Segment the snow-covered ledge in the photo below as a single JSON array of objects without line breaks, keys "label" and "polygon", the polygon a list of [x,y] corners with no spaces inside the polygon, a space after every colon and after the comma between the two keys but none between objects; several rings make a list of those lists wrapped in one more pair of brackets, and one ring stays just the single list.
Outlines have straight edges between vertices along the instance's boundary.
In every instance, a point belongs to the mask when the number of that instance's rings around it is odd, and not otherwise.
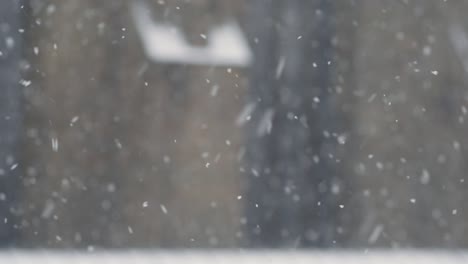
[{"label": "snow-covered ledge", "polygon": [[260,263],[275,264],[345,264],[391,264],[443,264],[468,263],[468,252],[464,251],[418,250],[374,250],[338,251],[334,250],[316,251],[262,251],[240,250],[212,250],[206,251],[180,250],[158,251],[125,250],[121,251],[96,251],[92,252],[70,251],[31,251],[14,250],[0,252],[0,263],[17,264],[60,264],[64,263],[71,264],[151,264],[155,263],[162,264],[205,264],[209,263],[218,264],[256,264]]},{"label": "snow-covered ledge", "polygon": [[207,46],[196,46],[189,44],[180,29],[172,25],[162,23],[158,23],[152,19],[149,9],[144,1],[140,0],[138,1],[133,1],[131,7],[133,20],[145,53],[152,62],[216,66],[232,66],[245,67],[249,65],[252,58],[251,52],[247,41],[238,24],[234,21],[228,21],[214,28],[204,37],[207,41]]}]

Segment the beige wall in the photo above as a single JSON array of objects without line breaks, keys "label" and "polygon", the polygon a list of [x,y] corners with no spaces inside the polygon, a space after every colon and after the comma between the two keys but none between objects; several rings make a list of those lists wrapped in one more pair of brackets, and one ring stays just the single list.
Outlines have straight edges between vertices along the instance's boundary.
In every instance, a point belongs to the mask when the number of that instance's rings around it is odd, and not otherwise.
[{"label": "beige wall", "polygon": [[[29,245],[61,247],[80,246],[234,246],[238,240],[240,204],[238,200],[240,181],[238,174],[237,153],[239,149],[239,129],[233,125],[245,90],[245,74],[235,69],[229,73],[226,68],[158,65],[148,61],[144,55],[129,15],[129,1],[49,1],[56,11],[47,16],[48,6],[43,6],[36,16],[41,18],[40,24],[31,28],[28,35],[31,40],[28,52],[31,60],[32,84],[27,90],[26,138],[24,144],[25,176],[24,222],[23,233]],[[188,27],[197,23],[197,16],[190,16],[190,9],[206,15],[207,6],[197,2],[193,4],[181,4],[182,9],[188,16],[182,16],[179,22]],[[212,97],[210,93],[214,85],[220,86],[217,95]],[[56,152],[52,146],[54,140],[59,144]],[[38,46],[39,54],[35,55],[31,49]]]}]

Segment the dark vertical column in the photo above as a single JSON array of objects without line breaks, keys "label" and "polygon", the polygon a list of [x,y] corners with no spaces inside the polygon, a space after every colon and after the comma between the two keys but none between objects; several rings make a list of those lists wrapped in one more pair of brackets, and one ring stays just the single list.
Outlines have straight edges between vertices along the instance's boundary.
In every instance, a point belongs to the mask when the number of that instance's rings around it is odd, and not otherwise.
[{"label": "dark vertical column", "polygon": [[[275,228],[281,226],[281,220],[274,216],[279,200],[276,193],[280,183],[274,183],[273,172],[271,167],[275,156],[270,147],[275,143],[272,133],[257,133],[257,128],[263,115],[269,111],[273,114],[276,104],[276,81],[274,69],[278,63],[277,50],[276,14],[278,10],[278,1],[266,0],[258,0],[250,2],[246,8],[249,12],[249,35],[254,55],[254,61],[251,67],[250,85],[246,109],[255,107],[250,120],[246,126],[247,138],[246,157],[248,165],[247,170],[248,184],[246,212],[248,221],[247,226],[248,239],[251,247],[280,246],[280,238],[277,232],[271,232]],[[276,189],[269,185],[276,184]]]},{"label": "dark vertical column", "polygon": [[[248,141],[246,154],[248,166],[249,195],[247,208],[248,220],[248,231],[252,247],[283,247],[328,246],[333,242],[329,231],[333,229],[333,206],[329,200],[330,181],[334,165],[329,161],[333,146],[327,140],[335,144],[333,118],[328,96],[332,33],[330,24],[331,8],[326,1],[306,1],[302,0],[282,1],[253,1],[250,7],[252,20],[250,22],[252,30],[250,37],[252,41],[255,59],[251,72],[250,100],[245,108],[254,109],[247,125]],[[330,134],[330,138],[324,137],[324,133]]]},{"label": "dark vertical column", "polygon": [[303,6],[297,8],[302,25],[304,44],[296,53],[300,53],[301,62],[297,79],[298,84],[301,88],[299,95],[302,95],[302,112],[301,117],[306,119],[305,125],[308,129],[308,145],[304,148],[303,157],[308,159],[308,168],[302,175],[298,185],[298,192],[301,196],[301,208],[299,213],[303,226],[301,239],[303,247],[332,247],[335,243],[334,239],[339,206],[332,190],[333,183],[338,176],[337,147],[343,124],[341,124],[337,112],[338,108],[334,103],[334,89],[332,89],[334,65],[333,58],[335,54],[331,42],[335,32],[333,27],[334,13],[333,6],[330,1],[323,0],[315,1],[301,1]]},{"label": "dark vertical column", "polygon": [[12,218],[14,211],[14,205],[19,182],[17,152],[18,138],[21,121],[21,109],[20,105],[21,99],[21,83],[26,86],[28,81],[21,81],[19,66],[21,56],[20,19],[20,8],[21,1],[14,0],[0,2],[0,245],[2,246],[11,244],[15,237],[14,221]]}]

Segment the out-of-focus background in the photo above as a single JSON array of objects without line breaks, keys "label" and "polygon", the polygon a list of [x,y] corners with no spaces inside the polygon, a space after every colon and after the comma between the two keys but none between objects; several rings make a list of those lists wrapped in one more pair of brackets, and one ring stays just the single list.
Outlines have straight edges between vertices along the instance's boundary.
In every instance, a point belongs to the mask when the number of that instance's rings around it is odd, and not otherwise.
[{"label": "out-of-focus background", "polygon": [[[271,0],[105,0],[9,0],[0,2],[0,244],[7,247],[36,248],[336,248],[392,247],[465,248],[468,244],[468,194],[466,190],[468,131],[465,118],[468,112],[468,37],[467,2],[450,0],[383,1]],[[150,50],[158,47],[164,50],[159,57]]]}]

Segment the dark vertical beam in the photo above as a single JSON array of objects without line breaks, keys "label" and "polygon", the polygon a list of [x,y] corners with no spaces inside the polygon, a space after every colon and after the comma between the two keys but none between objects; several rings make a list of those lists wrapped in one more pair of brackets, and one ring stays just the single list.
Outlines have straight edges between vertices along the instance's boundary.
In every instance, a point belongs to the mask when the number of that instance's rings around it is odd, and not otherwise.
[{"label": "dark vertical beam", "polygon": [[272,173],[272,167],[274,155],[268,147],[275,143],[271,133],[257,135],[257,128],[264,113],[269,110],[274,110],[276,103],[276,95],[274,91],[276,87],[276,79],[273,69],[278,62],[277,53],[276,15],[278,7],[278,1],[270,0],[257,0],[249,2],[246,8],[250,13],[248,26],[249,30],[249,39],[252,45],[254,60],[250,70],[250,87],[248,91],[248,99],[246,107],[255,107],[250,121],[246,126],[247,138],[246,157],[248,165],[248,183],[246,212],[248,220],[247,229],[249,245],[254,247],[279,246],[281,240],[277,232],[271,230],[281,225],[280,220],[274,215],[278,199],[274,189],[269,185],[268,179]]},{"label": "dark vertical beam", "polygon": [[[333,104],[332,74],[334,66],[333,57],[335,52],[331,44],[334,33],[333,22],[334,9],[331,1],[322,0],[302,1],[306,8],[298,9],[298,12],[302,12],[300,16],[306,19],[302,21],[305,33],[304,39],[306,44],[302,47],[302,74],[298,77],[300,85],[302,85],[302,96],[305,97],[302,110],[307,118],[309,141],[308,147],[305,152],[312,163],[308,172],[303,175],[302,181],[299,186],[302,197],[302,205],[300,216],[303,222],[302,246],[325,247],[331,247],[335,245],[334,237],[339,208],[335,197],[332,193],[332,185],[335,177],[339,177],[337,167],[336,157],[338,137],[342,126],[339,122],[337,114],[337,106]],[[307,17],[311,18],[308,22]]]},{"label": "dark vertical beam", "polygon": [[[249,182],[247,211],[249,222],[247,230],[252,246],[261,247],[283,247],[330,246],[332,242],[330,232],[333,228],[333,206],[329,201],[330,180],[334,165],[329,162],[330,147],[323,135],[324,131],[333,133],[334,125],[330,118],[333,114],[328,102],[330,77],[331,43],[332,31],[330,21],[332,9],[327,1],[306,1],[302,0],[282,1],[267,1],[257,0],[250,6],[252,21],[250,21],[252,28],[251,37],[255,59],[252,69],[249,105],[256,106],[247,125],[248,142],[246,155],[249,166],[248,174]],[[261,129],[271,117],[271,130],[266,132]]]},{"label": "dark vertical beam", "polygon": [[14,240],[16,235],[15,226],[15,222],[13,218],[15,201],[19,183],[18,166],[18,137],[21,124],[21,83],[28,85],[27,81],[21,82],[19,69],[21,57],[21,50],[22,46],[20,29],[21,25],[20,13],[21,9],[21,1],[17,0],[0,2],[0,246],[10,245]]}]

